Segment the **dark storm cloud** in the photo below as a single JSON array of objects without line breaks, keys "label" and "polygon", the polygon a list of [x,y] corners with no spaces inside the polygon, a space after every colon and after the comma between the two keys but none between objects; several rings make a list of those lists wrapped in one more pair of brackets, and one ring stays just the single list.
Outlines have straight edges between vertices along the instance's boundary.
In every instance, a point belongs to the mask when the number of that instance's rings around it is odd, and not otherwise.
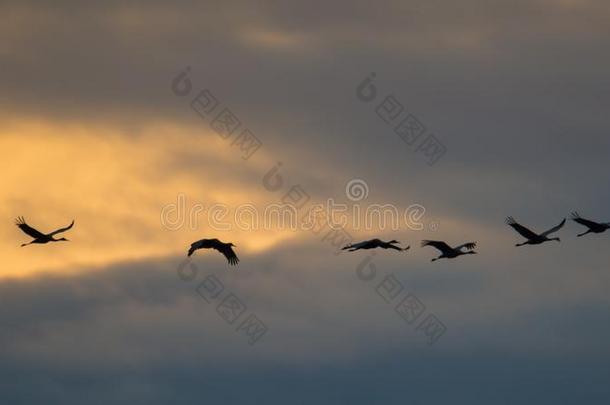
[{"label": "dark storm cloud", "polygon": [[[302,248],[293,247],[248,259],[248,268],[229,273],[214,256],[194,259],[199,269],[195,282],[183,282],[175,272],[181,257],[152,261],[125,263],[88,274],[67,277],[55,276],[32,280],[0,283],[2,301],[0,351],[3,397],[15,401],[73,404],[89,397],[88,403],[114,402],[189,403],[202,400],[226,403],[252,402],[263,395],[268,403],[285,403],[290,397],[298,401],[316,398],[316,403],[335,403],[344,399],[354,403],[388,402],[409,399],[416,403],[441,403],[452,395],[488,403],[496,395],[504,401],[537,397],[537,403],[554,403],[560,396],[597,403],[608,394],[606,379],[608,349],[598,343],[607,341],[610,331],[604,323],[608,305],[594,293],[582,298],[568,308],[555,305],[552,291],[540,291],[528,298],[519,294],[519,286],[507,286],[513,294],[514,315],[502,316],[506,309],[492,303],[508,296],[498,292],[502,279],[493,274],[481,277],[482,269],[453,268],[431,276],[425,262],[405,269],[403,259],[375,258],[381,277],[392,272],[449,326],[448,334],[430,348],[421,335],[401,320],[375,291],[375,286],[357,279],[355,269],[363,257],[339,256],[342,270],[327,262],[335,256],[316,244]],[[269,333],[253,347],[218,316],[213,305],[207,304],[195,292],[196,285],[208,274],[214,274],[268,324]],[[315,251],[320,259],[298,262]],[[570,387],[560,382],[570,380]]]},{"label": "dark storm cloud", "polygon": [[[335,2],[318,6],[296,2],[267,3],[253,7],[251,2],[233,2],[211,2],[104,2],[84,5],[80,2],[59,2],[60,6],[45,7],[36,2],[5,4],[7,19],[2,87],[10,92],[5,99],[39,110],[61,110],[65,104],[73,108],[118,113],[123,106],[154,115],[175,114],[176,104],[166,91],[169,78],[186,64],[194,65],[196,80],[203,86],[210,86],[231,104],[241,106],[261,121],[292,123],[294,116],[306,115],[317,106],[350,100],[353,86],[371,69],[378,70],[389,87],[397,92],[405,87],[404,97],[415,90],[417,98],[428,96],[416,109],[425,109],[428,103],[436,105],[448,96],[486,96],[478,93],[490,85],[500,91],[513,90],[517,80],[534,82],[544,91],[557,91],[557,81],[567,77],[583,79],[583,72],[604,75],[608,57],[594,51],[605,44],[606,24],[596,24],[608,8],[600,3],[588,3],[573,9],[556,2],[490,2],[470,1],[457,4],[442,2],[389,2],[373,6],[365,2]],[[262,32],[276,35],[280,40],[275,42],[255,35]],[[555,59],[564,56],[567,61],[556,65]],[[461,35],[467,37],[464,44],[459,43]],[[589,76],[588,81],[597,84],[596,78]],[[525,92],[532,83],[523,83]]]}]

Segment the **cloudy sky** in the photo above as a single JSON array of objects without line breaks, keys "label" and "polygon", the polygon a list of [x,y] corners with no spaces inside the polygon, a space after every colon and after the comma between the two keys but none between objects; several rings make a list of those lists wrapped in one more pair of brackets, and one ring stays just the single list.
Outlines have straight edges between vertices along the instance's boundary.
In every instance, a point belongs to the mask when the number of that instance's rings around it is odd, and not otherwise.
[{"label": "cloudy sky", "polygon": [[[322,1],[167,1],[43,2],[24,0],[0,2],[0,186],[0,256],[0,395],[10,404],[190,404],[194,403],[413,404],[606,404],[610,399],[610,286],[608,234],[575,237],[585,229],[571,221],[557,234],[562,241],[516,249],[522,238],[503,223],[508,214],[539,232],[554,226],[574,210],[591,219],[609,222],[610,78],[610,4],[604,0]],[[257,212],[262,222],[266,208],[284,201],[300,194],[299,219],[313,206],[331,201],[348,206],[345,226],[289,227],[277,220],[257,225],[235,213]],[[44,232],[76,222],[66,242],[20,248],[30,240],[12,222],[19,215]],[[185,262],[188,244],[205,236],[235,243],[241,263],[234,269],[218,253],[201,251]],[[411,251],[337,254],[337,245],[373,237],[398,240]],[[431,263],[437,251],[419,246],[422,239],[439,239],[455,245],[477,240],[479,254]],[[379,221],[366,229],[357,222],[371,205],[392,205],[402,217],[398,228]],[[401,138],[402,122],[418,124]],[[416,302],[417,311],[401,312],[402,304]]]}]

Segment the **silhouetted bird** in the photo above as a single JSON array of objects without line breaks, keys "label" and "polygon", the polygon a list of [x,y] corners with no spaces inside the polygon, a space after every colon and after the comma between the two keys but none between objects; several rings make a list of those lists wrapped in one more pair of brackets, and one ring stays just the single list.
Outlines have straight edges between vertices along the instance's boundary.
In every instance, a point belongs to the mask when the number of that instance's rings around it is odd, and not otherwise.
[{"label": "silhouetted bird", "polygon": [[74,224],[74,219],[68,227],[62,228],[48,234],[44,234],[28,225],[23,217],[18,217],[16,221],[16,225],[25,233],[35,239],[29,243],[20,245],[23,247],[32,244],[45,244],[49,242],[69,241],[65,238],[55,239],[54,235],[70,230]]},{"label": "silhouetted bird", "polygon": [[589,228],[586,232],[576,235],[580,237],[589,233],[602,233],[609,229],[610,229],[610,223],[600,223],[585,219],[580,216],[577,212],[573,212],[571,218],[574,221]]},{"label": "silhouetted bird", "polygon": [[516,222],[513,217],[509,216],[506,220],[506,223],[514,229],[521,235],[527,239],[527,241],[520,244],[516,244],[515,246],[521,246],[529,244],[532,245],[537,245],[549,241],[555,240],[560,242],[560,238],[548,238],[549,235],[557,231],[563,227],[566,221],[565,217],[562,222],[558,225],[540,234],[537,234],[525,227]]},{"label": "silhouetted bird", "polygon": [[373,239],[371,240],[365,241],[354,244],[347,245],[341,250],[348,250],[351,252],[362,249],[372,249],[379,248],[388,249],[392,249],[400,251],[405,251],[411,248],[408,246],[404,249],[400,247],[394,245],[400,243],[399,241],[393,240],[386,242],[379,239]]},{"label": "silhouetted bird", "polygon": [[232,243],[224,243],[216,239],[202,239],[191,244],[191,246],[188,252],[189,258],[197,249],[214,249],[218,251],[224,255],[227,259],[230,265],[235,265],[240,261],[231,247],[237,247]]},{"label": "silhouetted bird", "polygon": [[471,254],[477,254],[473,250],[476,246],[476,242],[471,242],[460,245],[453,248],[448,245],[443,241],[439,241],[423,240],[421,244],[422,247],[429,246],[435,247],[437,249],[442,253],[439,257],[433,259],[430,261],[435,261],[443,258],[452,259],[462,255]]}]

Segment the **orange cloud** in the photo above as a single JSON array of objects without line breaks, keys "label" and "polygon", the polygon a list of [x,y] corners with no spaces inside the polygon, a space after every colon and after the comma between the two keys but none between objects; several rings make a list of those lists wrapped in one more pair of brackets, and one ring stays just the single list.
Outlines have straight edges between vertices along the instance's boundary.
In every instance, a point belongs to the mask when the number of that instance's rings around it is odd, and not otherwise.
[{"label": "orange cloud", "polygon": [[[206,228],[205,215],[200,218],[196,229],[186,226],[172,232],[161,225],[162,207],[175,202],[180,192],[188,197],[188,210],[197,203],[222,204],[231,207],[245,203],[261,206],[278,197],[266,192],[259,182],[251,182],[252,172],[259,173],[265,158],[261,156],[258,162],[243,162],[238,152],[215,134],[196,129],[164,123],[151,124],[135,137],[113,128],[61,124],[39,121],[22,122],[5,124],[0,130],[0,160],[4,162],[4,172],[0,180],[0,213],[6,224],[0,228],[0,254],[5,258],[0,277],[29,275],[44,271],[68,271],[81,265],[105,265],[112,262],[173,254],[184,251],[190,242],[201,237],[216,237],[233,241],[239,245],[241,252],[258,251],[270,248],[282,240],[293,236],[293,232],[270,229],[250,232],[235,230],[223,232]],[[67,225],[73,218],[77,225],[65,235],[72,242],[20,248],[20,244],[30,240],[9,222],[18,215],[25,216],[29,223],[45,232]],[[196,165],[181,161],[179,156],[196,156]],[[228,170],[229,164],[242,170]]]}]

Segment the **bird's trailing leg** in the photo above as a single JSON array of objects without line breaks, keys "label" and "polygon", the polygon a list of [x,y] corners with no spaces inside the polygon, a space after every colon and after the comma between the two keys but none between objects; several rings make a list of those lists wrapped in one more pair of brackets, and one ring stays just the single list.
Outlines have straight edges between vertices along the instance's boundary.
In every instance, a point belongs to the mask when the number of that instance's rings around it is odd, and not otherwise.
[{"label": "bird's trailing leg", "polygon": [[590,231],[592,230],[588,230],[585,232],[577,235],[577,237],[580,237],[585,235],[592,232]]}]

